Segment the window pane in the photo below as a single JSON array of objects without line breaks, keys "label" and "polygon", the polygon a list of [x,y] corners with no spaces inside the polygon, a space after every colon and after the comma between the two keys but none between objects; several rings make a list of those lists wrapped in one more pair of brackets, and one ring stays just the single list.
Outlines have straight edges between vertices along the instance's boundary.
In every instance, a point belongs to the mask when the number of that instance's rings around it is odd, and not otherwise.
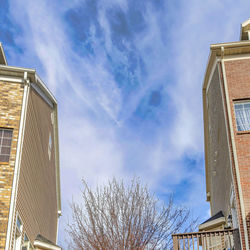
[{"label": "window pane", "polygon": [[241,109],[242,108],[242,104],[235,104],[235,109]]},{"label": "window pane", "polygon": [[11,139],[3,139],[2,142],[2,146],[6,146],[10,147],[11,145]]},{"label": "window pane", "polygon": [[4,155],[0,155],[0,162],[9,162],[9,156]]},{"label": "window pane", "polygon": [[19,230],[21,230],[21,226],[22,224],[18,216],[17,218],[17,226]]},{"label": "window pane", "polygon": [[24,236],[24,242],[30,241],[29,240],[26,234]]},{"label": "window pane", "polygon": [[237,129],[239,131],[245,131],[250,130],[250,102],[246,102],[244,103],[240,103],[234,104]]},{"label": "window pane", "polygon": [[12,138],[13,130],[9,129],[0,129],[0,162],[8,162],[10,157],[11,147]]},{"label": "window pane", "polygon": [[7,138],[12,138],[12,130],[9,130],[5,129],[4,132],[4,137]]},{"label": "window pane", "polygon": [[250,103],[246,103],[244,104],[245,108],[250,108]]},{"label": "window pane", "polygon": [[9,156],[10,154],[10,147],[2,147],[1,151],[1,155],[5,155]]}]

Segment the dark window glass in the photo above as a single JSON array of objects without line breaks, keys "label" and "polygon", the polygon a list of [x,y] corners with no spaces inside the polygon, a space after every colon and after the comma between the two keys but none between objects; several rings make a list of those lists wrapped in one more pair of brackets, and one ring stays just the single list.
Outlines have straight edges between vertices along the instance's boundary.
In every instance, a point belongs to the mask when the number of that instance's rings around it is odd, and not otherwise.
[{"label": "dark window glass", "polygon": [[12,129],[4,129],[0,128],[0,162],[9,162],[10,154],[11,150],[11,146],[13,131]]}]

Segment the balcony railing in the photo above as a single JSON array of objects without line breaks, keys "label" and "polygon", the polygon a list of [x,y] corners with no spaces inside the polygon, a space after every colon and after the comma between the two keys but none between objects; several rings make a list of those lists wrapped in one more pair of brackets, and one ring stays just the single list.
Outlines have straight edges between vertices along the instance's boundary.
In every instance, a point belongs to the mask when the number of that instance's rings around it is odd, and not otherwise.
[{"label": "balcony railing", "polygon": [[196,250],[200,249],[205,250],[223,250],[225,249],[230,250],[234,249],[236,250],[240,249],[238,239],[238,230],[236,229],[225,229],[225,230],[197,232],[178,234],[174,234],[172,235],[173,241],[173,249],[176,250]]}]

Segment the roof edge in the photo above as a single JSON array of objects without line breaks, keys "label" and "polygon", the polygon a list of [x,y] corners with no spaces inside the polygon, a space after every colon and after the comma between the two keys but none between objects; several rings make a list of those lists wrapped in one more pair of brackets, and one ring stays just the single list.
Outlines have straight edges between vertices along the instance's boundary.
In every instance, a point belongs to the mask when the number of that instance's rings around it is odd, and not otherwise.
[{"label": "roof edge", "polygon": [[206,222],[200,225],[199,226],[199,230],[206,230],[222,225],[226,223],[225,217],[221,217],[216,219],[215,219],[211,221]]},{"label": "roof edge", "polygon": [[228,48],[235,48],[246,47],[250,46],[250,40],[244,40],[242,41],[233,42],[223,43],[211,44],[210,47],[211,50],[221,49],[221,47]]},{"label": "roof edge", "polygon": [[40,247],[41,249],[48,250],[61,250],[62,248],[56,245],[54,245],[47,243],[37,240],[35,240],[33,245],[36,247]]},{"label": "roof edge", "polygon": [[205,160],[205,164],[206,184],[206,200],[209,201],[210,201],[210,197],[208,197],[208,195],[210,192],[210,187],[208,179],[210,178],[209,172],[208,167],[209,169],[208,158],[208,149],[206,143],[209,137],[208,132],[208,125],[207,127],[208,121],[206,109],[206,94],[207,86],[210,80],[211,76],[213,72],[214,66],[216,63],[216,54],[214,51],[210,51],[210,55],[209,56],[205,73],[205,76],[203,82],[202,92],[203,106],[203,116],[204,136],[204,146]]}]

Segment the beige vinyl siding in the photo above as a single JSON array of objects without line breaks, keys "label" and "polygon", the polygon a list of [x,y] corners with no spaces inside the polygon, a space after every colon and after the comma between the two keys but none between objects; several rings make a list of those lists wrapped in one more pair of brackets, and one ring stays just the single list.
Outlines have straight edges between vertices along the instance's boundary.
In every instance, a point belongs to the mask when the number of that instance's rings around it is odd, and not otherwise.
[{"label": "beige vinyl siding", "polygon": [[210,85],[207,93],[208,103],[208,110],[207,108],[209,124],[208,131],[209,135],[208,148],[208,163],[210,167],[210,177],[211,196],[210,200],[212,216],[221,210],[226,217],[228,210],[230,195],[232,181],[230,161],[230,154],[227,139],[226,129],[226,125],[223,108],[223,102],[221,90],[220,85],[220,81],[218,69],[218,66],[217,66],[212,77]]},{"label": "beige vinyl siding", "polygon": [[225,118],[223,109],[223,105],[219,74],[217,65],[215,70],[207,93],[208,103],[209,136],[208,149],[208,163],[210,167],[210,177],[211,197],[210,202],[212,215],[216,214],[217,212],[222,211],[226,217],[226,215],[228,210],[232,180],[231,172],[230,159],[230,154],[227,139]]},{"label": "beige vinyl siding", "polygon": [[[29,96],[25,129],[21,164],[17,198],[17,205],[16,210],[23,222],[23,231],[25,231],[32,243],[39,233],[51,241],[56,243],[57,225],[57,208],[56,185],[56,171],[55,166],[53,132],[54,132],[51,118],[51,114],[53,111],[49,105],[31,88]],[[50,132],[52,139],[52,147],[51,158],[49,161],[48,150],[49,136]]]}]

